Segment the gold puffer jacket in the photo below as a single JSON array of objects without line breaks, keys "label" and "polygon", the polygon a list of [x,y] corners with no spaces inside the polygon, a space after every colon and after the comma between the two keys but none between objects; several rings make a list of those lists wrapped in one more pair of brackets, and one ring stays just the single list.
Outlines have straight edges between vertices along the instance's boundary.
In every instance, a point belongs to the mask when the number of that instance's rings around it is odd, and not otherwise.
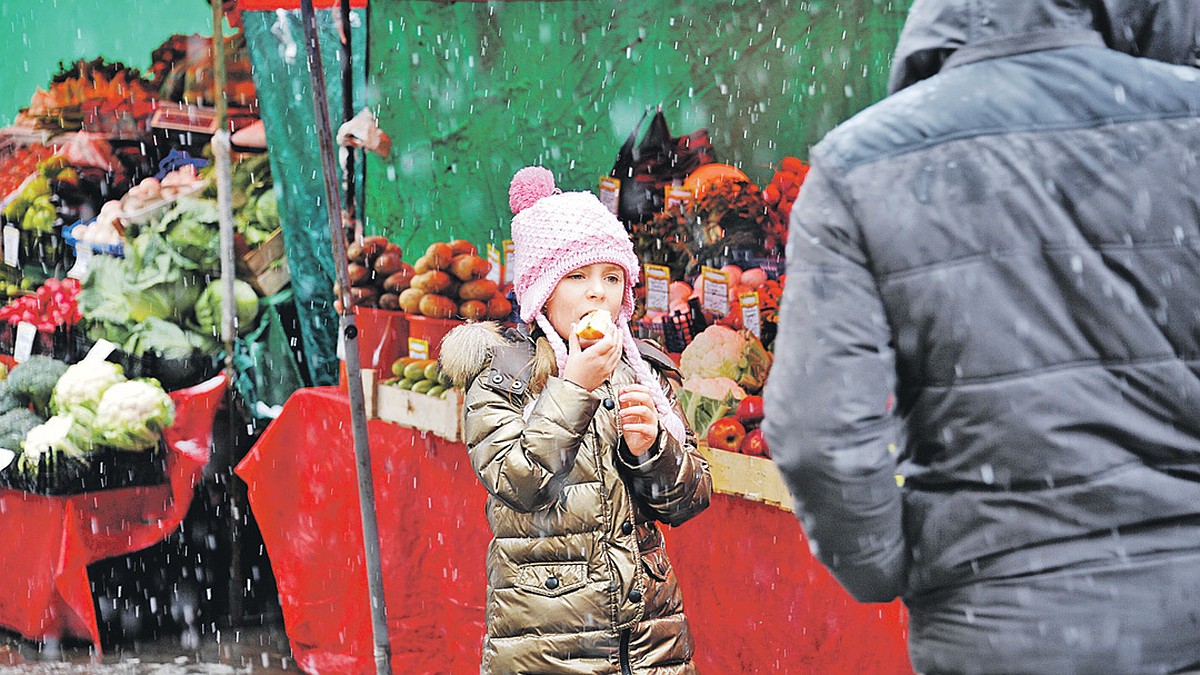
[{"label": "gold puffer jacket", "polygon": [[[678,443],[664,430],[642,464],[623,448],[617,426],[616,390],[635,381],[633,371],[623,362],[609,382],[592,392],[539,370],[534,340],[513,329],[502,334],[494,324],[478,323],[455,328],[442,343],[441,368],[466,391],[463,419],[464,436],[475,471],[488,491],[487,515],[494,537],[488,550],[487,634],[480,673],[694,674],[692,638],[683,611],[681,594],[656,521],[678,526],[707,507],[711,493],[711,475],[690,434],[685,443]],[[645,343],[643,357],[660,373],[673,372],[673,364],[659,351]],[[664,376],[664,390],[672,391]]]}]

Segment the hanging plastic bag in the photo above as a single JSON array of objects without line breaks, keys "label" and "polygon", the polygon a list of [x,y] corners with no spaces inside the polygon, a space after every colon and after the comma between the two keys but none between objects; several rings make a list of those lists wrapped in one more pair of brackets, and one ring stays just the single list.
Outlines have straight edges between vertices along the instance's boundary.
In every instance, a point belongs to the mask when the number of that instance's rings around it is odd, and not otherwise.
[{"label": "hanging plastic bag", "polygon": [[[681,181],[699,166],[715,161],[715,155],[706,130],[702,129],[681,137],[672,137],[661,107],[647,109],[619,151],[610,175],[622,182],[618,198],[618,218],[627,223],[642,223],[661,211],[664,205],[664,189],[676,181]],[[655,111],[645,135],[639,144],[637,138],[651,110]]]}]

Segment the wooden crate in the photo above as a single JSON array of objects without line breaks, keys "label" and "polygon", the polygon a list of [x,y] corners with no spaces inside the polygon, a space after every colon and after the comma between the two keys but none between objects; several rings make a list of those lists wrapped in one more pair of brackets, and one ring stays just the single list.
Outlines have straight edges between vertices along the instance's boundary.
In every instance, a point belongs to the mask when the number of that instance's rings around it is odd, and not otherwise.
[{"label": "wooden crate", "polygon": [[724,494],[734,495],[771,505],[790,512],[793,508],[792,499],[776,467],[770,459],[714,449],[702,444],[698,447],[702,455],[708,460],[713,481],[714,491]]},{"label": "wooden crate", "polygon": [[404,426],[428,432],[452,442],[461,441],[461,419],[462,393],[455,389],[446,399],[413,392],[389,385],[378,384],[375,388],[373,400],[375,417]]},{"label": "wooden crate", "polygon": [[267,240],[254,249],[246,250],[243,243],[237,247],[239,255],[237,262],[238,276],[248,282],[263,296],[271,296],[290,284],[290,271],[288,267],[285,247],[281,228],[274,231]]}]

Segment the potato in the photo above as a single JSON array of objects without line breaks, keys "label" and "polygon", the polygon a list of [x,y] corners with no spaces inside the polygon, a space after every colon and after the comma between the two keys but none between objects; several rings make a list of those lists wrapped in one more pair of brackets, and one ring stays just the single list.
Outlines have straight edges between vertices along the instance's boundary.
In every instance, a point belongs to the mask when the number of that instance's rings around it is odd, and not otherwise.
[{"label": "potato", "polygon": [[419,312],[427,317],[443,319],[450,318],[456,313],[458,308],[455,302],[447,297],[432,293],[427,293],[421,299],[419,303]]},{"label": "potato", "polygon": [[419,313],[419,309],[420,303],[425,294],[424,291],[413,288],[409,288],[400,293],[399,298],[399,302],[402,310],[411,313]]},{"label": "potato", "polygon": [[442,242],[435,242],[428,247],[425,256],[429,258],[432,265],[438,269],[446,269],[451,263],[454,257],[454,253],[450,245]]},{"label": "potato", "polygon": [[431,259],[427,256],[423,255],[414,263],[414,269],[416,274],[421,274],[436,269]]},{"label": "potato", "polygon": [[347,245],[347,259],[351,262],[362,263],[366,260],[363,247],[360,242],[355,241]]},{"label": "potato", "polygon": [[487,279],[480,279],[462,284],[459,290],[459,297],[463,300],[477,300],[488,301],[498,293],[498,287],[495,282]]},{"label": "potato", "polygon": [[478,255],[478,249],[471,242],[461,239],[456,239],[449,242],[448,243],[455,257],[465,254]]},{"label": "potato", "polygon": [[475,255],[467,254],[455,256],[450,266],[450,272],[457,278],[462,281],[469,281],[477,279],[483,279],[491,269],[491,264]]},{"label": "potato", "polygon": [[379,296],[378,302],[380,309],[393,310],[400,310],[401,308],[398,294],[389,292]]},{"label": "potato", "polygon": [[351,288],[350,294],[353,306],[375,306],[379,292],[377,289],[371,286],[360,286]]},{"label": "potato", "polygon": [[495,320],[507,320],[512,310],[512,305],[504,296],[496,295],[491,298],[488,302],[488,318]]},{"label": "potato", "polygon": [[398,294],[411,286],[411,282],[415,274],[414,268],[406,263],[402,263],[400,270],[392,274],[385,279],[383,284],[384,290],[390,292]]},{"label": "potato", "polygon": [[450,287],[451,283],[451,279],[449,275],[439,270],[433,270],[421,274],[417,274],[411,281],[410,287],[418,289],[427,293],[441,293]]},{"label": "potato", "polygon": [[385,237],[379,236],[371,236],[363,238],[362,245],[364,254],[367,260],[372,260],[385,251],[389,243]]},{"label": "potato", "polygon": [[351,286],[369,285],[373,278],[372,270],[367,266],[356,263],[348,263],[348,275]]},{"label": "potato", "polygon": [[386,278],[395,273],[401,270],[404,263],[400,256],[390,253],[385,252],[376,258],[373,265],[373,269],[379,278]]},{"label": "potato", "polygon": [[397,244],[388,241],[383,254],[392,254],[403,258],[403,251],[401,247]]},{"label": "potato", "polygon": [[459,305],[459,314],[465,319],[469,321],[475,321],[487,318],[488,314],[488,305],[480,300],[467,300]]}]

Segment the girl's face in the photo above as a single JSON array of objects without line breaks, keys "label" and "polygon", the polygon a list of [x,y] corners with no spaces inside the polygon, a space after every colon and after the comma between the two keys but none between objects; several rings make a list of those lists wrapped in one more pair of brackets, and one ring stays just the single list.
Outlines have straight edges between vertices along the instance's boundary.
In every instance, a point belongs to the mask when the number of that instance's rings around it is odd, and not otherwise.
[{"label": "girl's face", "polygon": [[604,309],[610,312],[615,321],[620,313],[625,291],[625,273],[621,266],[609,263],[595,263],[577,269],[564,276],[558,283],[547,302],[545,308],[547,317],[554,329],[567,341],[573,325],[592,310]]}]

